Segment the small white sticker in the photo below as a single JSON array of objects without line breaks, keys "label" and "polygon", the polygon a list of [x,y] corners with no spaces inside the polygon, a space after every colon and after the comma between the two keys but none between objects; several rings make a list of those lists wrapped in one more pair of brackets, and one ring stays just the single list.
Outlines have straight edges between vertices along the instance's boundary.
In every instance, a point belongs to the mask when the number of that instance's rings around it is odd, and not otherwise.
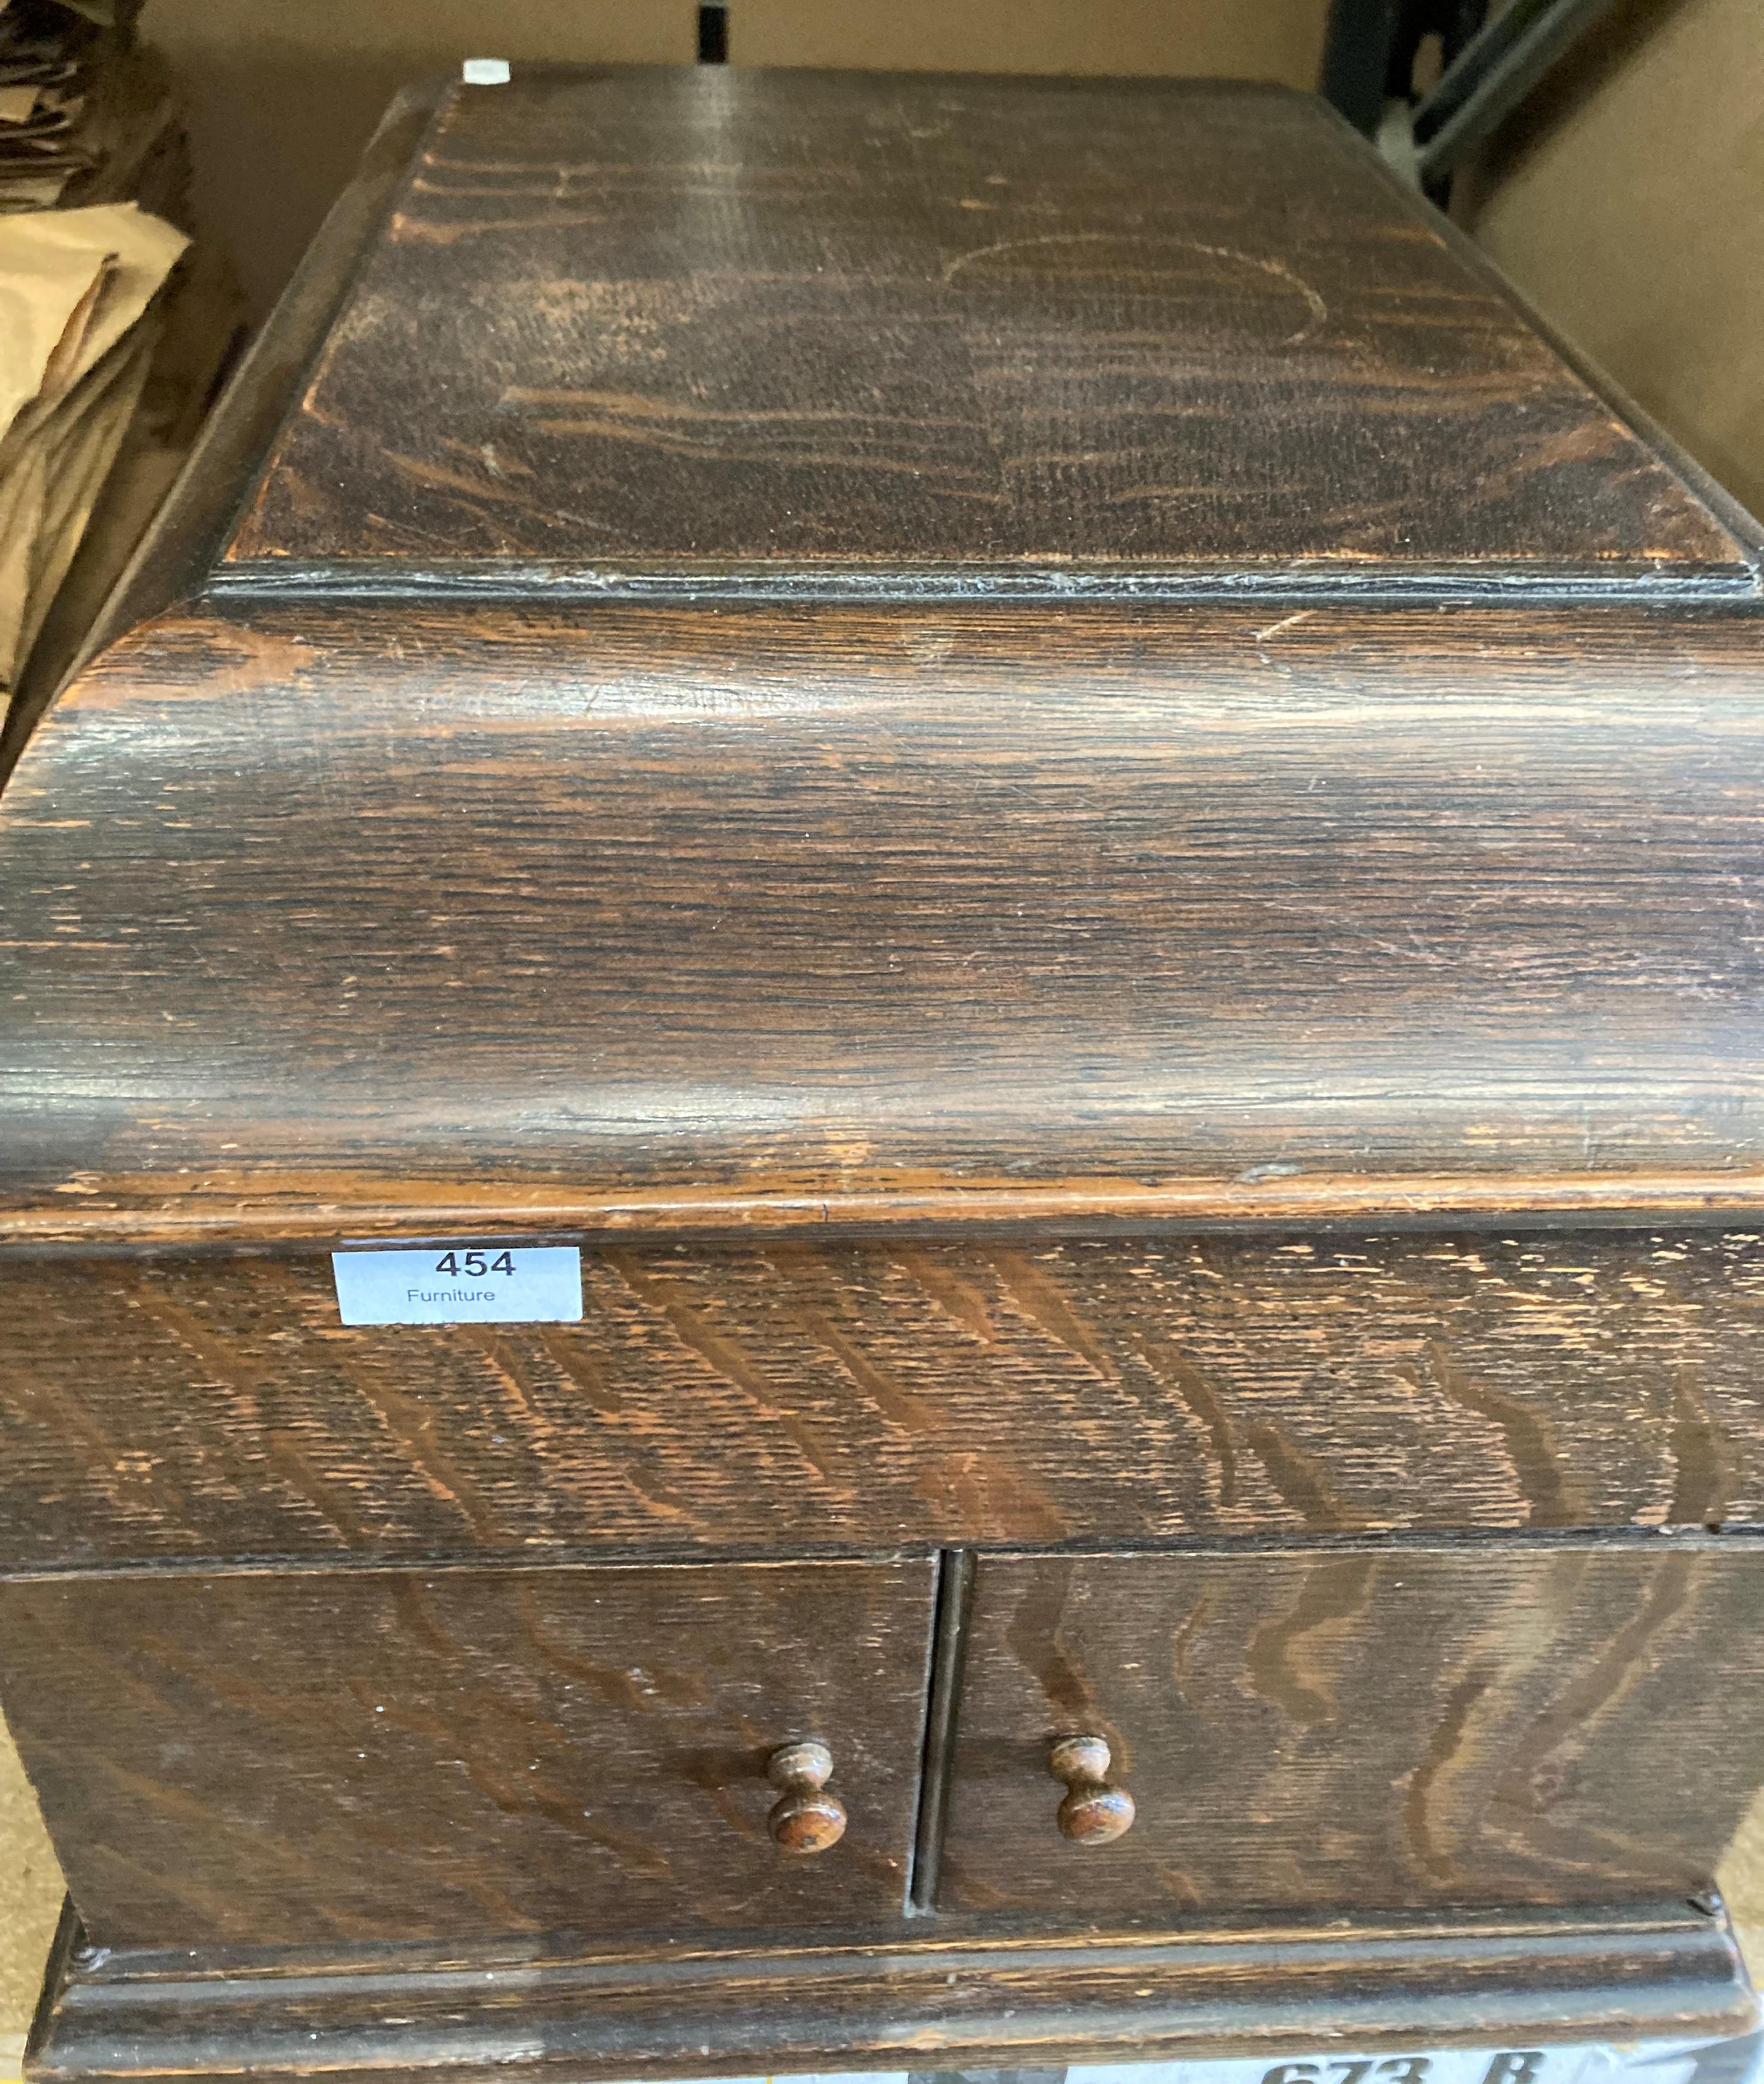
[{"label": "small white sticker", "polygon": [[492,86],[506,84],[510,81],[510,65],[506,59],[484,57],[465,58],[462,65],[462,78],[463,84],[476,86]]},{"label": "small white sticker", "polygon": [[354,1250],[332,1252],[333,1266],[341,1321],[346,1325],[577,1322],[583,1318],[580,1248],[480,1245],[429,1246],[419,1250]]}]

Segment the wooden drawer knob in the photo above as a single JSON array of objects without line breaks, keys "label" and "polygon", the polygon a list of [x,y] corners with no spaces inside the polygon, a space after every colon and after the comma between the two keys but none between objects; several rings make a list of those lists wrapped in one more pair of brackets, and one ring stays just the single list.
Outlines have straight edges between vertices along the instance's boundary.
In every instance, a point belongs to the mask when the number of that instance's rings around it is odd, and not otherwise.
[{"label": "wooden drawer knob", "polygon": [[1058,1826],[1064,1836],[1080,1845],[1100,1845],[1118,1838],[1131,1827],[1136,1815],[1134,1801],[1126,1790],[1107,1782],[1112,1757],[1108,1743],[1102,1737],[1087,1735],[1061,1738],[1053,1744],[1049,1763],[1051,1776],[1065,1783],[1068,1790],[1058,1809]]},{"label": "wooden drawer knob", "polygon": [[805,1739],[784,1746],[772,1755],[767,1769],[768,1780],[782,1791],[768,1819],[772,1838],[780,1848],[793,1854],[810,1855],[824,1852],[839,1841],[846,1829],[848,1817],[842,1803],[824,1789],[833,1771],[832,1754],[823,1743]]}]

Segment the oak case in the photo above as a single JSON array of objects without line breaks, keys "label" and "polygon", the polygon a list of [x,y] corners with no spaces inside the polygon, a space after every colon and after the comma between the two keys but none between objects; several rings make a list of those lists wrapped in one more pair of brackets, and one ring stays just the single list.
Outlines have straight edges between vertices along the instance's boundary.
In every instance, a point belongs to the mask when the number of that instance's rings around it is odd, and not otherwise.
[{"label": "oak case", "polygon": [[[7,750],[0,984],[0,1681],[74,1898],[30,2057],[34,2078],[362,2076],[517,2069],[579,2078],[1436,2044],[1741,2030],[1757,2010],[1707,1876],[1760,1784],[1759,1511],[1758,532],[1542,331],[1462,242],[1305,98],[1220,86],[519,69],[506,89],[435,88],[401,102],[247,371],[82,673]],[[581,1246],[581,1325],[345,1328],[325,1254],[385,1241]]]}]

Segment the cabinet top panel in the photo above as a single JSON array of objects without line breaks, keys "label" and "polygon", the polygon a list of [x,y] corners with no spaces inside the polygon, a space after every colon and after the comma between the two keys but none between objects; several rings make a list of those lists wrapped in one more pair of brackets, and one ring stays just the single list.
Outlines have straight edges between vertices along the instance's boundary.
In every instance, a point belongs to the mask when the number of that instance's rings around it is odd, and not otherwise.
[{"label": "cabinet top panel", "polygon": [[939,568],[971,584],[1143,574],[1146,581],[1299,576],[1348,590],[1369,582],[1549,575],[1622,588],[1685,581],[1749,591],[1746,556],[1727,524],[1563,358],[1475,254],[1319,101],[1254,85],[678,69],[517,70],[509,86],[457,88],[440,101],[221,556],[222,567],[523,563],[596,574],[809,576],[910,593]]}]

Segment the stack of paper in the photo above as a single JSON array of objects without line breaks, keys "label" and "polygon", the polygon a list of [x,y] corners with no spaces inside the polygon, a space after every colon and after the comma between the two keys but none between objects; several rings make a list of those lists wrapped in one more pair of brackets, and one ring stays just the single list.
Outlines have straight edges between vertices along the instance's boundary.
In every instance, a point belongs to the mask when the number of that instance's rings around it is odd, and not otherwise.
[{"label": "stack of paper", "polygon": [[163,66],[133,43],[130,28],[139,0],[119,7],[114,0],[0,0],[0,212],[87,204],[146,194],[142,177],[153,156],[178,134],[175,104]]},{"label": "stack of paper", "polygon": [[188,242],[178,231],[130,203],[0,218],[0,697],[10,690],[72,560],[141,395],[159,326],[159,294]]}]

